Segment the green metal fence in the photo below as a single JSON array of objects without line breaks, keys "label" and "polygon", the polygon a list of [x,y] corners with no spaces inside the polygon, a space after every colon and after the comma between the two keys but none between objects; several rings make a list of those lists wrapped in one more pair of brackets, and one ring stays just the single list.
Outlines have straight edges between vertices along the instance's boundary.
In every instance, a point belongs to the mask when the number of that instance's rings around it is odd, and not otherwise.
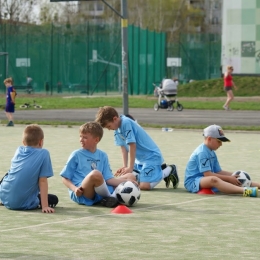
[{"label": "green metal fence", "polygon": [[181,59],[181,67],[177,66],[167,67],[167,71],[168,77],[177,77],[182,82],[188,82],[191,80],[202,80],[206,79],[217,78],[221,76],[221,72],[220,68],[221,64],[221,34],[190,34],[188,35],[182,35],[177,43],[168,43],[167,48],[167,57],[176,57]]},{"label": "green metal fence", "polygon": [[[6,76],[12,76],[18,89],[25,88],[27,75],[33,79],[32,84],[35,91],[45,93],[45,88],[47,81],[49,86],[49,93],[62,92],[78,92],[87,94],[117,92],[121,93],[121,54],[122,50],[121,45],[121,28],[119,24],[102,26],[89,24],[73,25],[56,25],[52,24],[41,26],[32,25],[10,24],[0,24],[0,52],[7,52],[9,60],[8,69],[6,66],[6,56],[0,55],[0,80],[3,81]],[[156,33],[141,29],[130,25],[128,30],[129,48],[129,94],[143,94],[152,93],[153,89],[152,82],[161,79],[165,74],[165,50],[166,38],[164,33]]]},{"label": "green metal fence", "polygon": [[[60,93],[64,92],[90,94],[98,94],[121,93],[122,89],[121,78],[122,51],[121,42],[121,28],[119,24],[94,25],[89,23],[74,25],[61,25],[55,24],[37,25],[2,23],[0,27],[0,78],[1,86],[5,77],[12,76],[19,91],[26,91],[26,76],[33,78],[32,84],[34,91],[40,93]],[[164,78],[178,77],[181,82],[186,82],[192,79],[197,80],[220,77],[220,65],[221,47],[220,36],[212,35],[201,35],[201,34],[181,36],[177,43],[167,43],[166,34],[151,31],[130,25],[128,29],[128,47],[129,53],[128,86],[129,94],[153,94],[153,82],[159,82]],[[181,59],[181,67],[177,66],[167,67],[167,60],[170,57]]]}]

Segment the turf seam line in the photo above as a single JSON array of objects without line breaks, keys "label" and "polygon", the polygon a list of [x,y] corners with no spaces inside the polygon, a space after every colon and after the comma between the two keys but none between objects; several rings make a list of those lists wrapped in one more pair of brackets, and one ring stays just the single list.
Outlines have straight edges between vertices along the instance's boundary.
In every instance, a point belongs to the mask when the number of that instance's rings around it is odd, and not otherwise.
[{"label": "turf seam line", "polygon": [[[36,228],[42,226],[65,223],[77,220],[77,221],[79,220],[96,217],[105,216],[111,216],[112,214],[110,213],[107,214],[93,215],[92,215],[80,218],[76,218],[60,221],[43,223],[29,226],[26,226],[8,229],[2,230],[0,230],[0,233],[12,231],[25,229]],[[134,212],[135,211],[145,210],[158,207],[167,206],[179,205],[186,204],[209,199],[216,198],[215,196],[211,196],[211,197],[197,199],[184,202],[175,203],[171,204],[162,204],[144,208],[135,208]],[[115,215],[113,213],[113,216],[117,216]]]}]

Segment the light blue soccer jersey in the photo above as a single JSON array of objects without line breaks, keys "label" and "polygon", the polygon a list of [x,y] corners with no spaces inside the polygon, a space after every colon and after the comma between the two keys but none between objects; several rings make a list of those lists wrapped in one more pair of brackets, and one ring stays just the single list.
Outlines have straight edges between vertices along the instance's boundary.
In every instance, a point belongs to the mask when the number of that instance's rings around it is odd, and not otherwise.
[{"label": "light blue soccer jersey", "polygon": [[114,131],[114,141],[117,146],[126,146],[131,143],[136,143],[136,154],[135,163],[141,165],[145,164],[152,165],[161,165],[163,162],[163,158],[161,152],[159,148],[148,134],[144,130],[143,128],[134,121],[123,115],[121,115],[121,124],[118,129]]},{"label": "light blue soccer jersey", "polygon": [[125,146],[128,152],[129,148],[128,145],[132,143],[136,143],[136,152],[134,169],[140,173],[139,178],[140,182],[159,182],[162,178],[163,174],[162,173],[161,165],[163,162],[163,158],[161,152],[159,148],[152,139],[139,124],[125,116],[121,114],[121,124],[119,128],[114,131],[114,139],[117,146]]},{"label": "light blue soccer jersey", "polygon": [[[93,170],[97,170],[101,172],[105,181],[114,177],[109,164],[108,158],[106,153],[98,149],[93,153],[85,149],[78,149],[71,154],[66,164],[59,175],[70,180],[76,187],[80,187],[82,182],[87,175]],[[103,198],[97,194],[93,200],[91,200],[82,196],[79,197],[75,196],[74,192],[69,189],[70,198],[74,201],[80,204],[91,205],[101,200]],[[112,191],[111,186],[108,186],[111,193]]]},{"label": "light blue soccer jersey", "polygon": [[217,173],[221,171],[221,168],[218,161],[215,151],[211,150],[203,143],[195,149],[195,150],[191,155],[186,167],[185,174],[184,185],[187,190],[194,193],[198,192],[200,188],[199,183],[200,185],[200,179],[204,176],[204,172],[210,171],[214,173]]},{"label": "light blue soccer jersey", "polygon": [[38,195],[39,193],[39,187],[38,183],[40,177],[49,177],[53,176],[53,171],[49,152],[45,149],[39,148],[35,148],[28,146],[20,146],[16,151],[14,156],[11,162],[11,166],[9,172],[8,170],[8,175],[5,176],[0,186],[0,198],[5,207],[16,210],[21,210],[34,209],[38,207],[39,203]]}]

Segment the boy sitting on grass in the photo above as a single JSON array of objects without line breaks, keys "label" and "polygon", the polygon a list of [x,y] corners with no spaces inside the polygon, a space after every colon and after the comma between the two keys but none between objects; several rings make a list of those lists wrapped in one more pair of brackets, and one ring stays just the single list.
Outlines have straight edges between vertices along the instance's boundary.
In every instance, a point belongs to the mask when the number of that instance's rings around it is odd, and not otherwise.
[{"label": "boy sitting on grass", "polygon": [[135,182],[136,184],[135,177],[131,174],[126,175],[119,178],[114,178],[109,163],[107,154],[101,150],[97,149],[97,145],[103,137],[103,129],[98,122],[89,122],[82,125],[79,130],[80,134],[80,141],[82,148],[72,152],[65,166],[60,174],[64,185],[69,188],[69,195],[72,200],[77,203],[89,206],[99,203],[104,206],[109,207],[114,207],[118,205],[118,201],[114,192],[114,189],[121,183],[129,180]]},{"label": "boy sitting on grass", "polygon": [[1,202],[6,208],[14,210],[27,210],[41,208],[43,213],[54,213],[54,208],[58,203],[58,197],[48,193],[48,183],[47,178],[53,176],[53,171],[49,151],[42,148],[43,144],[44,134],[42,129],[37,125],[33,124],[26,127],[23,133],[23,146],[18,147],[12,160],[10,169],[0,182],[0,198]]},{"label": "boy sitting on grass", "polygon": [[204,188],[210,188],[208,189],[217,188],[221,192],[228,194],[241,194],[244,196],[257,197],[258,193],[258,188],[260,188],[260,184],[252,181],[251,187],[241,187],[241,182],[237,179],[239,175],[232,175],[232,172],[222,170],[219,164],[217,156],[215,152],[221,145],[222,147],[222,142],[230,142],[229,138],[226,138],[223,131],[221,127],[217,125],[210,125],[209,127],[205,128],[203,132],[204,138],[204,143],[203,143],[197,147],[190,157],[190,158],[186,167],[185,174],[184,186],[189,192],[196,193],[200,190]]}]

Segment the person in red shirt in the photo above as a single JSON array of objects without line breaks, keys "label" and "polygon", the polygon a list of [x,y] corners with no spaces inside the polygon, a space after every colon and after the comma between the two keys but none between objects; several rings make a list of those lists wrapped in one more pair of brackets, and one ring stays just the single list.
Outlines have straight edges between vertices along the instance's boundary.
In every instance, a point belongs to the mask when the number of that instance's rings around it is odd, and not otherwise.
[{"label": "person in red shirt", "polygon": [[231,66],[227,66],[227,70],[224,74],[224,90],[226,91],[227,95],[227,99],[223,107],[226,110],[231,110],[229,106],[231,102],[234,98],[233,90],[232,90],[234,86],[235,90],[237,90],[238,89],[235,84],[232,78],[233,67]]}]

